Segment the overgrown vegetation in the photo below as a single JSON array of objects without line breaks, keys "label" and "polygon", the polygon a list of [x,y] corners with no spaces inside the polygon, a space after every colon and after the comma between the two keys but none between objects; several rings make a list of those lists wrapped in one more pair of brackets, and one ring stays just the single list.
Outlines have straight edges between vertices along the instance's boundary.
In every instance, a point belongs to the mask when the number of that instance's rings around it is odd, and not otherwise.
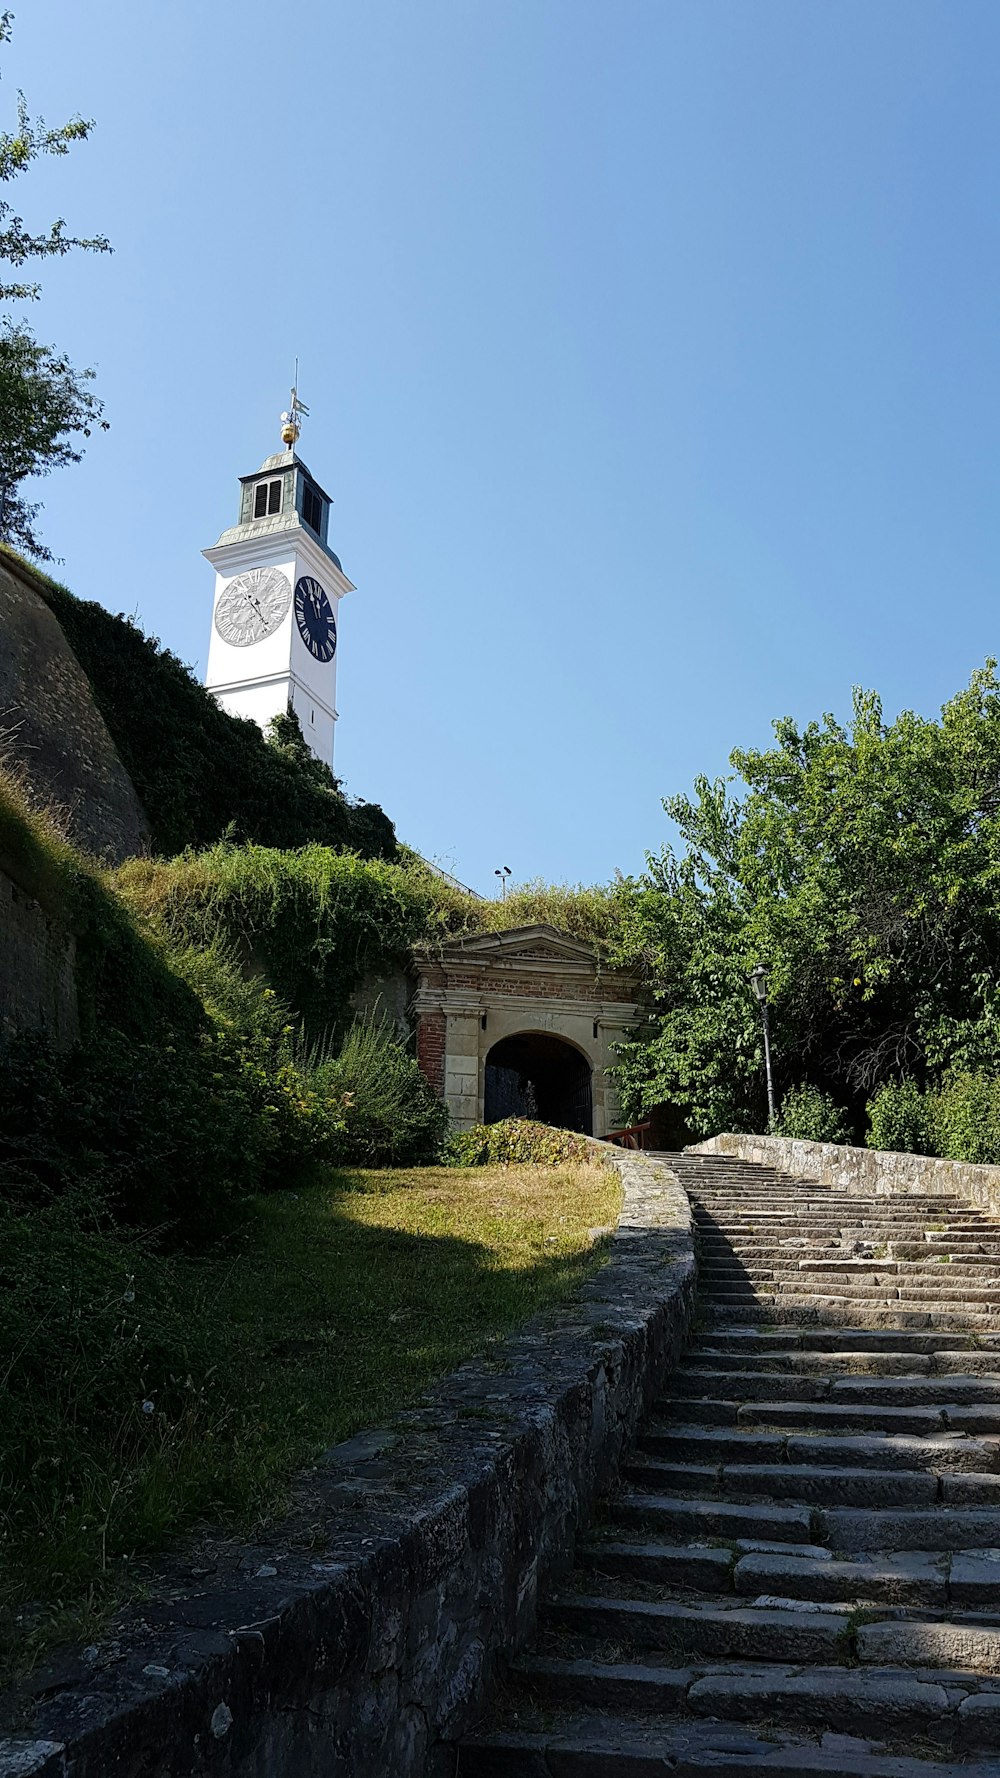
[{"label": "overgrown vegetation", "polygon": [[[758,961],[769,966],[772,1028],[780,1099],[803,1086],[813,1093],[791,1099],[785,1121],[863,1139],[872,1105],[872,1140],[906,1132],[944,1152],[985,1153],[992,1143],[988,1084],[1000,1077],[1000,690],[990,661],[933,721],[906,712],[889,724],[875,695],[858,691],[849,728],[828,716],[801,729],[789,719],[776,723],[773,749],[734,751],[732,763],[743,782],[697,780],[693,797],[675,796],[664,805],[680,828],[682,848],[665,848],[621,900],[625,913],[621,953],[642,962],[651,1005],[649,1028],[623,1051],[621,1081],[629,1118],[664,1100],[680,1108],[693,1134],[767,1128],[760,1022],[748,981]],[[915,1110],[915,1095],[931,1094],[933,1118]]]},{"label": "overgrown vegetation", "polygon": [[207,1256],[165,1255],[143,1240],[89,1225],[67,1202],[5,1219],[0,1249],[0,1342],[5,1376],[0,1395],[0,1657],[3,1665],[28,1664],[51,1635],[81,1630],[92,1615],[129,1590],[128,1560],[200,1514],[244,1530],[276,1506],[287,1477],[322,1448],[369,1424],[386,1424],[432,1380],[577,1286],[599,1257],[587,1230],[614,1224],[620,1204],[617,1179],[594,1165],[545,1169],[424,1170],[418,1173],[334,1173],[298,1193],[280,1192],[255,1202],[238,1232]]},{"label": "overgrown vegetation", "polygon": [[65,842],[10,775],[0,772],[0,854],[7,868],[76,939],[76,979],[83,1041],[67,1055],[57,1055],[41,1035],[23,1034],[0,1047],[0,1197],[6,1207],[37,1206],[70,1194],[101,1216],[162,1229],[164,1237],[190,1246],[224,1225],[241,1198],[322,1158],[335,1159],[345,1120],[344,1106],[316,1085],[288,1014],[266,980],[247,978],[220,941],[198,948],[139,926],[121,897]]},{"label": "overgrown vegetation", "polygon": [[348,800],[330,769],[310,753],[294,715],[277,719],[267,739],[253,722],[228,714],[180,659],[122,614],[114,615],[95,602],[82,601],[42,571],[31,569],[33,584],[51,607],[89,681],[96,702],[149,821],[154,852],[166,855],[210,845],[225,835],[233,842],[288,848],[311,843],[354,850],[366,857],[394,857],[397,848],[392,823],[377,805]]}]

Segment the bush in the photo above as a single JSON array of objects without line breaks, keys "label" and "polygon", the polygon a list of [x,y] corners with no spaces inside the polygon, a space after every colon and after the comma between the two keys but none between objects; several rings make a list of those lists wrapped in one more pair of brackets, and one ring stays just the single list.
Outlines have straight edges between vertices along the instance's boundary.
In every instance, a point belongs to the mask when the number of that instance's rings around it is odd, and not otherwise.
[{"label": "bush", "polygon": [[567,1162],[589,1160],[594,1152],[586,1140],[579,1135],[530,1120],[510,1118],[491,1124],[480,1124],[467,1131],[453,1133],[449,1139],[446,1156],[447,1164],[458,1167],[519,1164],[558,1166]]},{"label": "bush", "polygon": [[931,1097],[924,1094],[912,1079],[884,1084],[868,1104],[867,1109],[870,1125],[866,1138],[867,1147],[885,1151],[922,1154],[935,1153]]},{"label": "bush", "polygon": [[846,1112],[836,1104],[832,1097],[814,1086],[804,1083],[786,1092],[782,1101],[776,1132],[784,1137],[815,1142],[844,1143],[850,1140],[850,1134]]},{"label": "bush", "polygon": [[370,1019],[356,1022],[347,1035],[336,1059],[319,1062],[312,1075],[313,1091],[333,1107],[333,1116],[343,1115],[336,1143],[336,1158],[340,1163],[363,1166],[426,1165],[438,1160],[448,1125],[448,1111],[431,1089],[413,1057],[409,1056],[386,1023]]},{"label": "bush", "polygon": [[1000,1164],[1000,1080],[982,1073],[967,1072],[952,1076],[930,1100],[930,1114],[934,1141],[930,1151],[946,1158],[981,1164]]}]

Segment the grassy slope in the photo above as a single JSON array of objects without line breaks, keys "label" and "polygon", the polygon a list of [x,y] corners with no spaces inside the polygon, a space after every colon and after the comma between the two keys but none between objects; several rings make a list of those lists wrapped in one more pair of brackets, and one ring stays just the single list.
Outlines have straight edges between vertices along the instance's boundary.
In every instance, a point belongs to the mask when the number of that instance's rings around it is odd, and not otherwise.
[{"label": "grassy slope", "polygon": [[[161,1542],[197,1515],[216,1514],[239,1528],[274,1510],[289,1475],[326,1446],[368,1425],[382,1424],[433,1380],[574,1287],[599,1259],[587,1231],[616,1221],[621,1198],[617,1178],[594,1165],[335,1173],[306,1191],[261,1198],[243,1234],[225,1254],[195,1259],[163,1258],[135,1244],[55,1226],[42,1244],[37,1226],[26,1233],[21,1345],[10,1355],[0,1397],[0,1660],[9,1669],[27,1663],[56,1635],[75,1634],[128,1591],[124,1558]],[[54,1275],[66,1304],[53,1326]]]}]

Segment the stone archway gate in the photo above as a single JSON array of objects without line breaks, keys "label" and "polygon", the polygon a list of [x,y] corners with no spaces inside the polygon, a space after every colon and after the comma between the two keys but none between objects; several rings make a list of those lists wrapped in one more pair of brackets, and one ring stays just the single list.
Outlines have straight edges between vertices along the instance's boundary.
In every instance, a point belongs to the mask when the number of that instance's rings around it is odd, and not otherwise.
[{"label": "stone archway gate", "polygon": [[497,933],[479,934],[450,941],[436,951],[422,951],[414,958],[419,980],[412,1005],[417,1022],[417,1057],[426,1078],[447,1104],[456,1128],[468,1128],[483,1119],[486,1056],[502,1038],[533,1032],[549,1033],[575,1046],[586,1057],[592,1072],[593,1132],[601,1137],[620,1122],[618,1099],[607,1071],[614,1061],[613,1046],[637,1021],[636,982],[623,974],[602,970],[596,949],[547,925],[539,924]]}]

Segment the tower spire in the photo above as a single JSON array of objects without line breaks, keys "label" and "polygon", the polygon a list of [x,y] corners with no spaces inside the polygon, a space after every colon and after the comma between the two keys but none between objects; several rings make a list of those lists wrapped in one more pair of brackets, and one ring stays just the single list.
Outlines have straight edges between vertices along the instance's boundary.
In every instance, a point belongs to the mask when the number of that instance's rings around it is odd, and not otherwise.
[{"label": "tower spire", "polygon": [[291,390],[289,410],[281,415],[281,438],[287,448],[294,449],[301,432],[301,419],[308,416],[310,410],[298,395],[298,359],[296,356],[293,384]]}]

